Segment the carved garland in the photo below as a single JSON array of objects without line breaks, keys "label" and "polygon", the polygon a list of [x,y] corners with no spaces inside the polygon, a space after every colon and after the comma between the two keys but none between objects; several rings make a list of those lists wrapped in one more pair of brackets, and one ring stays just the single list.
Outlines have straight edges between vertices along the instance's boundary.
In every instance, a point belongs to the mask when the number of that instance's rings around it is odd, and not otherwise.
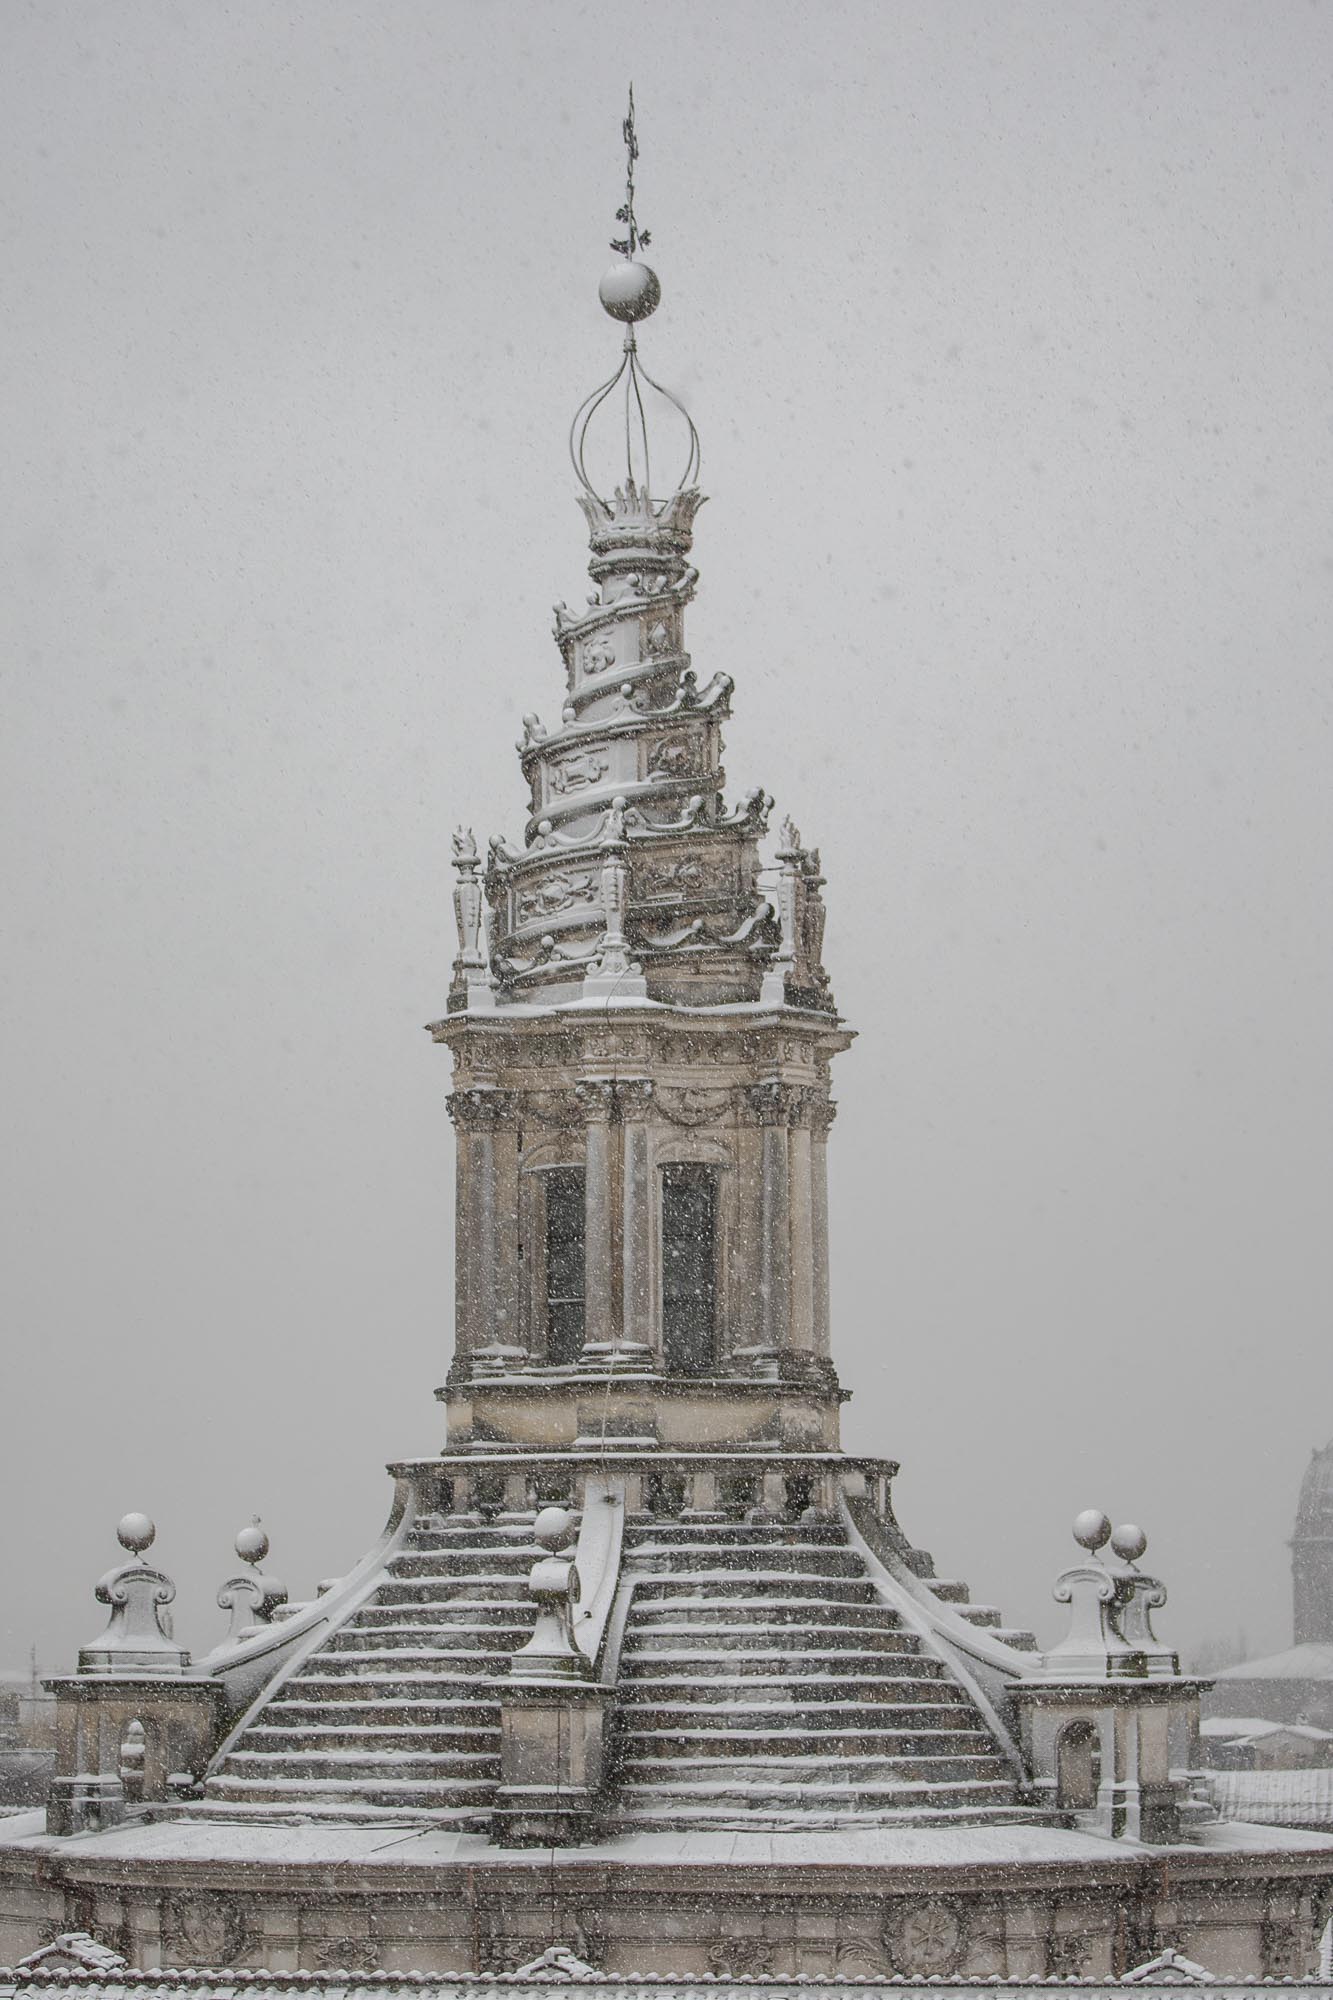
[{"label": "carved garland", "polygon": [[656,1094],[656,1102],[664,1117],[677,1126],[695,1128],[720,1122],[734,1103],[731,1090],[685,1087],[678,1089],[660,1088]]}]

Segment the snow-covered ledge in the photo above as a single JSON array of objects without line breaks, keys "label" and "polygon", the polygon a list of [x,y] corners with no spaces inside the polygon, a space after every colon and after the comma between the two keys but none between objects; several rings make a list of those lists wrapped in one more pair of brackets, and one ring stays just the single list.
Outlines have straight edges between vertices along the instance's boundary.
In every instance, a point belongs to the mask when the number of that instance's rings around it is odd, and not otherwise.
[{"label": "snow-covered ledge", "polygon": [[887,1509],[881,1514],[870,1499],[842,1494],[839,1503],[840,1515],[853,1547],[858,1551],[879,1594],[947,1665],[966,1688],[980,1710],[1021,1782],[1027,1777],[1019,1745],[1018,1718],[1012,1695],[1012,1681],[1033,1669],[1037,1657],[1010,1645],[961,1617],[909,1566],[910,1549]]},{"label": "snow-covered ledge", "polygon": [[222,1689],[227,1716],[233,1725],[211,1761],[221,1759],[252,1718],[252,1712],[275,1692],[333,1632],[340,1628],[383,1582],[386,1567],[409,1533],[418,1508],[417,1481],[401,1475],[396,1478],[391,1512],[381,1535],[368,1553],[342,1578],[326,1586],[312,1602],[291,1607],[290,1615],[263,1626],[237,1641],[225,1641],[199,1663],[198,1672],[211,1677]]}]

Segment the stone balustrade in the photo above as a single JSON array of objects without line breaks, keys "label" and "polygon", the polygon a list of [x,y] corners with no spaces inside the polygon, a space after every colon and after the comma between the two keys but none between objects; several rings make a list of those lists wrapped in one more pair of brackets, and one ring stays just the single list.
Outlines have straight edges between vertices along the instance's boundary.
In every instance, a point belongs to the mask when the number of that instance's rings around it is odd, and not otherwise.
[{"label": "stone balustrade", "polygon": [[892,1522],[891,1485],[898,1468],[895,1461],[847,1456],[839,1452],[743,1446],[717,1450],[663,1450],[634,1442],[550,1450],[499,1446],[394,1465],[394,1476],[414,1483],[421,1514],[506,1521],[530,1518],[538,1508],[555,1503],[582,1509],[589,1481],[613,1478],[623,1483],[627,1517],[725,1521],[834,1520],[840,1494],[866,1501],[879,1521]]}]

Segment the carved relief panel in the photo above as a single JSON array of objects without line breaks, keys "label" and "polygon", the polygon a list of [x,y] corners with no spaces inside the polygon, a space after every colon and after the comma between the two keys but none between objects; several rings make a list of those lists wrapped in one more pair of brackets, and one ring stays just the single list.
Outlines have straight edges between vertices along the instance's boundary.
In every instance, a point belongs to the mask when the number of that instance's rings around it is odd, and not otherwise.
[{"label": "carved relief panel", "polygon": [[710,856],[689,852],[656,856],[634,857],[634,899],[670,904],[707,898],[733,896],[736,889],[736,867],[734,857],[729,855]]},{"label": "carved relief panel", "polygon": [[595,786],[605,780],[612,767],[608,750],[602,749],[569,751],[543,765],[547,798],[559,800]]},{"label": "carved relief panel", "polygon": [[643,776],[647,779],[687,780],[704,776],[707,771],[707,753],[706,738],[698,729],[670,731],[645,737],[643,745]]},{"label": "carved relief panel", "polygon": [[527,925],[593,905],[598,896],[599,878],[596,870],[581,868],[550,873],[514,892],[513,927]]}]

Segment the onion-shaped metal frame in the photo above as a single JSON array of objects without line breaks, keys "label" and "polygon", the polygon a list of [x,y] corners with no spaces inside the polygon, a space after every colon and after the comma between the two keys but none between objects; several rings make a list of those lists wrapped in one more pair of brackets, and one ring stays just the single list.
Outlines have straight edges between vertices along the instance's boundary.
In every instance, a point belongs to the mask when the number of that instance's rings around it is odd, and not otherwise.
[{"label": "onion-shaped metal frame", "polygon": [[[585,492],[610,514],[610,506],[592,482],[585,463],[584,450],[590,424],[620,384],[624,383],[626,481],[637,486],[653,514],[660,515],[676,495],[697,481],[701,460],[700,442],[694,423],[680,401],[647,373],[640,362],[632,329],[627,335],[620,365],[611,378],[592,392],[580,406],[570,427],[569,448],[573,468]],[[687,426],[689,445],[685,468],[668,495],[655,502],[651,496],[651,466],[648,421],[644,404],[643,387],[656,391],[680,416]],[[634,465],[635,446],[641,452],[643,480],[636,480]]]}]

